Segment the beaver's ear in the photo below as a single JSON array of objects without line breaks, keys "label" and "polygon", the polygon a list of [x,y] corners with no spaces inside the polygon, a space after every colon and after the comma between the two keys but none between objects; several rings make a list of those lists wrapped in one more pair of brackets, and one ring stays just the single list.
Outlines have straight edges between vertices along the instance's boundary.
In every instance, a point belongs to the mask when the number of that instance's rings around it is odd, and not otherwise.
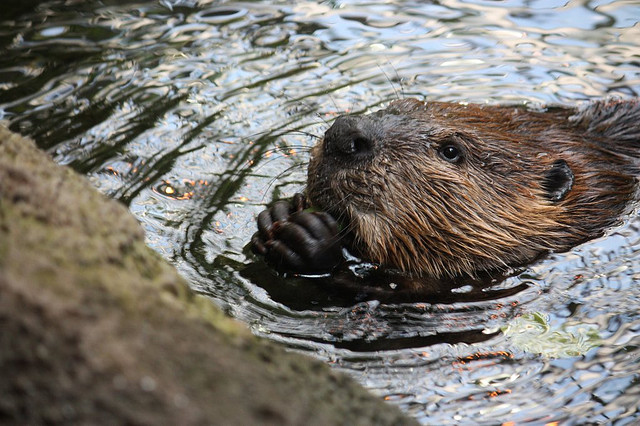
[{"label": "beaver's ear", "polygon": [[548,199],[555,202],[563,200],[572,188],[574,181],[574,175],[568,164],[563,160],[556,160],[545,173],[542,182],[542,187]]}]

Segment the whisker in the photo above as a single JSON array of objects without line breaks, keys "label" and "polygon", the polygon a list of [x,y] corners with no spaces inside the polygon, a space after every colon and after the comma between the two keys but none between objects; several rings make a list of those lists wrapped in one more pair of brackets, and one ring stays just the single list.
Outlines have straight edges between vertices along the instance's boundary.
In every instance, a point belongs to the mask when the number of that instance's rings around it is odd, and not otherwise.
[{"label": "whisker", "polygon": [[[253,174],[257,174],[259,170],[265,167],[274,161],[281,160],[281,157],[270,157],[271,154],[282,152],[286,152],[291,149],[295,149],[302,153],[309,153],[312,149],[309,147],[301,146],[295,147],[290,146],[286,147],[275,147],[263,152],[261,156],[248,159],[242,163],[239,167],[237,167],[234,173],[237,174],[242,174],[250,170],[251,170]],[[300,160],[296,165],[304,166],[308,163],[306,160]]]},{"label": "whisker", "polygon": [[292,150],[296,150],[300,152],[310,152],[312,148],[308,146],[304,145],[289,145],[285,146],[276,146],[272,148],[265,151],[264,154],[266,156],[271,154],[282,153],[286,153]]},{"label": "whisker", "polygon": [[402,78],[399,74],[397,69],[394,64],[390,62],[390,64],[392,67],[394,71],[397,81],[400,86],[400,97],[397,99],[401,99],[406,97],[406,93]]},{"label": "whisker", "polygon": [[[355,222],[350,221],[345,210],[341,209],[336,209],[340,212],[338,217],[335,218],[337,222],[343,224],[346,220],[346,225],[341,230],[338,235],[341,238],[345,236],[354,230],[356,226]],[[353,196],[353,194],[347,191],[341,199],[335,202],[333,207],[338,206],[342,204],[347,204],[348,198]]]},{"label": "whisker", "polygon": [[306,116],[310,116],[312,111],[314,114],[312,115],[318,118],[322,121],[322,123],[316,122],[318,124],[323,124],[328,126],[329,124],[322,116],[318,111],[318,108],[309,104],[309,103],[304,100],[306,98],[294,98],[288,95],[282,90],[281,94],[288,102],[292,103],[296,103],[302,105],[306,109],[305,114]]},{"label": "whisker", "polygon": [[322,139],[322,136],[309,132],[304,131],[300,130],[295,130],[293,131],[292,131],[288,134],[298,134],[316,139]]},{"label": "whisker", "polygon": [[[313,147],[314,143],[309,144],[297,143],[288,143],[280,144],[276,143],[276,145],[262,152],[259,157],[254,156],[240,166],[238,170],[242,172],[254,168],[258,170],[271,161],[276,160],[268,158],[272,154],[281,152],[283,153],[287,153],[292,150],[296,150],[302,153],[309,153]],[[318,139],[321,137],[311,132],[304,131],[297,129],[299,130],[287,130],[277,133],[275,133],[269,137],[270,141],[277,140],[283,136],[294,134],[298,134],[312,138]],[[261,133],[264,135],[257,139],[259,139],[269,135],[269,131],[256,133],[256,135]],[[263,142],[259,140],[253,146],[260,146]]]},{"label": "whisker", "polygon": [[[259,174],[259,171],[273,162],[282,160],[282,157],[270,157],[268,158],[263,158],[259,164],[246,165],[243,171],[251,167],[253,170],[253,174]],[[305,161],[299,161],[294,164],[293,167],[301,167],[306,165],[308,163]],[[280,175],[282,172],[277,175],[281,177]]]},{"label": "whisker", "polygon": [[[380,64],[377,64],[378,68],[382,73],[385,77],[388,83],[389,83],[393,90],[395,97],[395,99],[400,99],[399,95],[396,89],[395,85],[387,73]],[[387,63],[391,65],[390,61],[387,60]],[[396,78],[397,76],[397,70],[396,72]]]},{"label": "whisker", "polygon": [[[327,92],[327,95],[331,101],[334,107],[336,114],[339,114],[341,110],[340,109],[337,104],[334,97],[333,98],[332,94]],[[324,122],[327,124],[329,124],[325,122],[327,121]]]},{"label": "whisker", "polygon": [[288,167],[269,180],[270,181],[266,184],[263,196],[261,200],[263,203],[265,200],[266,194],[270,192],[272,187],[275,183],[276,181],[280,179],[285,175],[294,170],[297,168],[302,167],[306,165],[307,164],[295,164]]}]

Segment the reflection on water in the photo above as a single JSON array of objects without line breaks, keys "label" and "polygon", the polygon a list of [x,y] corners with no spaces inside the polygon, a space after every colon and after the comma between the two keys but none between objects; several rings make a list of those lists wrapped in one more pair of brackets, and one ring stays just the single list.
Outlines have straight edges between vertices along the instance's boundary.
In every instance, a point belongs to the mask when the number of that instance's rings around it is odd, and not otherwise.
[{"label": "reflection on water", "polygon": [[570,104],[595,97],[636,95],[640,86],[640,8],[633,2],[598,0],[591,1],[447,0],[430,4],[411,2],[240,3],[186,0],[125,2],[110,0],[99,2],[45,2],[28,14],[13,8],[0,18],[0,116],[15,130],[31,136],[58,161],[86,174],[100,190],[126,203],[144,225],[149,244],[177,266],[194,287],[261,335],[325,360],[425,423],[433,424],[513,421],[637,423],[640,382],[640,232],[635,218],[609,236],[547,260],[489,289],[506,293],[487,300],[429,301],[393,304],[372,300],[355,300],[327,288],[321,280],[283,279],[249,256],[244,248],[255,228],[254,217],[270,200],[289,196],[304,186],[308,150],[338,113],[371,111],[401,96],[451,101]]}]

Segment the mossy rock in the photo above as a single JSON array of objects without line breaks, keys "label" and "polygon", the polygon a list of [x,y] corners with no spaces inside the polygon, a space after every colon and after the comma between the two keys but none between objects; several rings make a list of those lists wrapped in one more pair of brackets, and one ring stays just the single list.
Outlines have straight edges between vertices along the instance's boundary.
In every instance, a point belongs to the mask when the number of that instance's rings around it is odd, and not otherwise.
[{"label": "mossy rock", "polygon": [[144,244],[142,229],[124,206],[99,194],[86,180],[69,169],[56,165],[31,142],[0,127],[0,393],[0,423],[169,424],[307,424],[412,424],[397,407],[384,403],[347,377],[314,360],[286,351],[273,343],[256,338],[241,324],[228,318],[208,300],[191,292],[175,270]]}]

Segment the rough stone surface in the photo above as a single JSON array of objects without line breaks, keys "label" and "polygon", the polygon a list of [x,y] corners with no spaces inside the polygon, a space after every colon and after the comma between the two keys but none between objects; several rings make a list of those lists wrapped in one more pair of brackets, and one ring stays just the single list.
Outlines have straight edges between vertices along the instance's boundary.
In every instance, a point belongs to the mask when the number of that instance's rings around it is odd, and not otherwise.
[{"label": "rough stone surface", "polygon": [[229,425],[270,424],[412,424],[413,420],[405,418],[396,407],[383,403],[348,378],[319,363],[252,336],[244,326],[228,318],[204,298],[193,294],[173,269],[144,244],[141,228],[124,206],[99,194],[81,177],[66,168],[55,165],[31,141],[0,128],[0,423],[221,424]]}]

